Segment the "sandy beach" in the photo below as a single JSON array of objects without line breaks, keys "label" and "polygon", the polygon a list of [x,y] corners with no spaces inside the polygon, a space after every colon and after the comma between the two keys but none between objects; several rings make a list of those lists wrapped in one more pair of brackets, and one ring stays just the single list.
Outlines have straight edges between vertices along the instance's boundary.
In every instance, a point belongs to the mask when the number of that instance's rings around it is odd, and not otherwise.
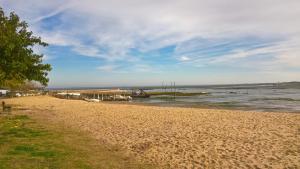
[{"label": "sandy beach", "polygon": [[31,116],[39,116],[55,123],[59,123],[72,128],[87,132],[93,137],[98,139],[103,144],[120,146],[123,149],[134,156],[139,160],[152,163],[157,165],[161,168],[296,168],[300,168],[300,113],[290,113],[255,112],[245,111],[186,108],[157,107],[151,106],[118,104],[96,103],[91,103],[79,100],[67,100],[55,98],[47,96],[38,96],[36,97],[25,97],[21,98],[7,99],[7,103],[17,105],[24,108],[23,113],[31,114]]}]

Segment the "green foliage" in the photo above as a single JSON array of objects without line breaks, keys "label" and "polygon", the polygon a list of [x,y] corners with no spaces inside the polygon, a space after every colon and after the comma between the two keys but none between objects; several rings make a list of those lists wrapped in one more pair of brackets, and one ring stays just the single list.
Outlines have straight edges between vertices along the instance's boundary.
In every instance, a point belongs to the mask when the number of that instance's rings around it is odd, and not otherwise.
[{"label": "green foliage", "polygon": [[191,93],[175,92],[161,92],[157,91],[159,92],[148,92],[148,94],[150,94],[152,96],[175,96],[173,95],[180,96],[194,96],[203,95],[207,95],[210,93],[199,92]]},{"label": "green foliage", "polygon": [[26,81],[36,81],[46,86],[49,80],[47,77],[48,73],[51,69],[51,65],[47,64],[42,63],[43,54],[40,55],[33,52],[33,47],[37,45],[46,47],[48,45],[42,41],[40,37],[33,36],[33,32],[28,30],[28,25],[25,21],[21,21],[17,14],[12,12],[9,16],[5,16],[4,11],[0,7],[0,86],[5,87],[14,88]]},{"label": "green foliage", "polygon": [[58,125],[37,120],[26,115],[1,115],[0,111],[0,169],[14,169],[18,168],[27,169],[43,169],[47,168],[52,169],[62,168],[83,169],[93,168],[110,169],[146,169],[155,168],[149,165],[136,162],[131,158],[123,154],[123,152],[115,148],[108,148],[99,144],[99,140],[95,140],[84,133]]}]

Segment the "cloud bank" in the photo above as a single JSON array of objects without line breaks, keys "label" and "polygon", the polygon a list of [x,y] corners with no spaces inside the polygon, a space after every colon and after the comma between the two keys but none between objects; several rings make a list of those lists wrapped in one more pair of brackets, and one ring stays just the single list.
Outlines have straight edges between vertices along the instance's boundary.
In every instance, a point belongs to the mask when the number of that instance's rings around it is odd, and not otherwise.
[{"label": "cloud bank", "polygon": [[[250,1],[232,0],[123,0],[87,0],[83,1],[71,0],[54,0],[50,1],[30,0],[0,0],[0,4],[8,11],[15,11],[30,23],[31,29],[41,35],[50,45],[67,47],[73,52],[79,55],[89,57],[98,58],[104,63],[95,69],[102,71],[113,71],[117,69],[152,71],[160,71],[161,65],[177,65],[182,68],[186,66],[202,67],[217,66],[244,68],[249,68],[261,71],[285,71],[289,73],[299,74],[300,60],[300,19],[299,0],[254,0]],[[126,68],[122,63],[130,64],[130,69]],[[154,63],[159,66],[148,67]]]}]

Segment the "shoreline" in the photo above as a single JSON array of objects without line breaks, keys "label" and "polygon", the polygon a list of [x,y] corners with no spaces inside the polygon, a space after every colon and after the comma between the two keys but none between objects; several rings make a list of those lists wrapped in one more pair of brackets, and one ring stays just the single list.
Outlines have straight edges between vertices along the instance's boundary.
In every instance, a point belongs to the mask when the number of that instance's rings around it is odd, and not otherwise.
[{"label": "shoreline", "polygon": [[[279,109],[272,108],[266,109],[268,108],[261,109],[263,108],[256,108],[251,106],[241,105],[230,105],[230,107],[220,105],[211,103],[207,103],[201,104],[203,103],[198,103],[192,104],[188,102],[184,102],[183,104],[180,104],[172,102],[151,103],[144,102],[124,101],[123,101],[102,101],[98,103],[101,103],[115,105],[128,105],[147,106],[171,108],[187,108],[200,109],[221,110],[226,110],[252,112],[262,112],[283,113],[293,113],[297,114],[300,113],[300,109],[299,111],[289,110],[283,108]],[[45,96],[52,97],[57,99],[68,100],[78,100],[86,102],[85,100],[79,99],[68,99],[60,98],[48,95],[44,95]],[[19,97],[6,98],[0,97],[0,100],[8,100],[17,98]],[[39,96],[24,96],[27,97],[43,97],[43,94]]]},{"label": "shoreline", "polygon": [[[251,106],[241,105],[234,105],[224,106],[212,103],[203,103],[205,104],[199,103],[194,103],[185,102],[181,104],[179,103],[171,102],[151,103],[144,102],[124,101],[102,101],[98,103],[117,105],[131,105],[144,106],[168,108],[187,108],[200,109],[219,110],[225,110],[252,112],[262,112],[283,113],[291,113],[300,114],[300,110],[298,111],[281,108],[280,109],[272,108],[266,109],[268,108],[256,108]],[[23,96],[26,97],[44,97],[42,96],[57,98],[55,99],[70,100],[78,100],[86,102],[85,100],[79,99],[68,99],[60,98],[48,95],[41,95],[39,96]],[[19,98],[20,97],[5,98],[7,97],[0,97],[0,100],[7,100]],[[220,102],[221,104],[224,102]]]},{"label": "shoreline", "polygon": [[198,105],[194,104],[194,105],[191,104],[183,105],[171,103],[149,103],[135,102],[117,101],[104,101],[100,103],[109,104],[115,105],[114,104],[119,105],[117,104],[124,105],[131,105],[144,106],[148,106],[172,108],[187,108],[202,109],[221,110],[243,111],[248,112],[263,112],[282,113],[300,113],[300,111],[293,111],[289,110],[281,109],[275,111],[275,109],[263,109],[265,110],[260,109],[256,109],[249,106],[248,107],[244,106],[231,106],[230,108],[225,106],[215,106],[207,104],[205,105]]}]

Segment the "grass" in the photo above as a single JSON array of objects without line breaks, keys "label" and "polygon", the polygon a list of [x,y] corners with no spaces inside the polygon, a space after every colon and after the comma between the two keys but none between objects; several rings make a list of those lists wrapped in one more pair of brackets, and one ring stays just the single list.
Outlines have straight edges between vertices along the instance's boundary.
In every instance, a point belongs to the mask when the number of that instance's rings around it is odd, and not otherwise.
[{"label": "grass", "polygon": [[83,133],[82,133],[61,127],[54,127],[49,124],[32,119],[28,116],[24,115],[0,115],[0,169],[16,169],[20,168],[25,169],[38,169],[77,168],[87,169],[98,168],[104,169],[127,168],[154,168],[152,166],[136,162],[133,158],[124,155],[124,153],[117,147],[109,147],[101,145],[95,140]]},{"label": "grass", "polygon": [[300,99],[286,98],[277,97],[273,98],[259,98],[251,99],[251,101],[262,101],[267,100],[282,101],[300,101]]},{"label": "grass", "polygon": [[163,95],[168,96],[175,96],[173,95],[180,96],[192,96],[203,95],[207,95],[208,93],[199,92],[193,93],[189,93],[177,92],[173,93],[175,92],[148,92],[148,94],[150,94],[152,96],[159,96]]}]

